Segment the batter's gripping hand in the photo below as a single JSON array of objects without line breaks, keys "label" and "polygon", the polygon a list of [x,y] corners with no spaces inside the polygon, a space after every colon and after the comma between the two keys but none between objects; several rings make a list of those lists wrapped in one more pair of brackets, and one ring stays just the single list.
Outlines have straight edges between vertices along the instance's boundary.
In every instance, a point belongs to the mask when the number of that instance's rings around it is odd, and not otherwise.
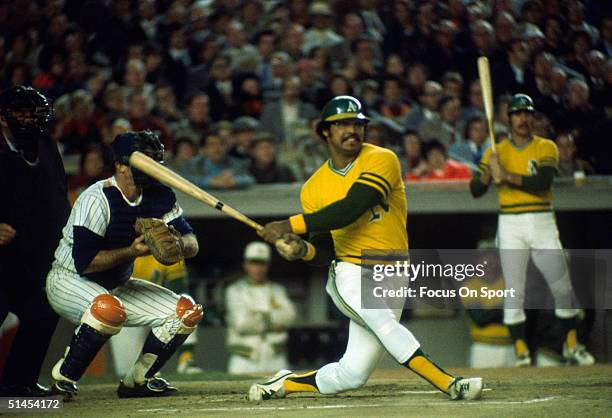
[{"label": "batter's gripping hand", "polygon": [[282,238],[276,241],[275,245],[278,252],[283,258],[289,261],[297,260],[302,258],[306,255],[307,251],[307,246],[305,242],[297,235],[293,233],[285,233]]},{"label": "batter's gripping hand", "polygon": [[184,258],[184,245],[180,233],[171,226],[169,227],[163,220],[155,218],[137,218],[134,228],[137,233],[144,236],[144,240],[148,247],[151,253],[157,261],[164,265],[171,265],[176,263]]},{"label": "batter's gripping hand", "polygon": [[270,222],[265,225],[262,230],[258,231],[258,235],[270,244],[274,244],[286,234],[292,232],[291,227],[289,220],[284,220],[282,221],[278,221]]}]

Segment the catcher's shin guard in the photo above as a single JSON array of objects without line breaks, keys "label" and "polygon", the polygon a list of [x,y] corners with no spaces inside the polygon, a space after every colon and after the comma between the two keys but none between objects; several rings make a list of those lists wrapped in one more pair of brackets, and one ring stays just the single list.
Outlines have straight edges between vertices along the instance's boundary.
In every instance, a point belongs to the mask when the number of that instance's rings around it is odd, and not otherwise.
[{"label": "catcher's shin guard", "polygon": [[80,325],[73,336],[64,356],[55,366],[52,373],[54,379],[75,382],[79,380],[99,350],[111,336],[119,332],[126,319],[126,314],[122,303],[116,296],[106,294],[95,297],[89,309],[82,316]]},{"label": "catcher's shin guard", "polygon": [[[152,330],[149,334],[144,344],[142,353],[130,374],[136,383],[140,383],[154,376],[194,330],[203,317],[203,309],[200,304],[196,304],[190,296],[182,295],[177,303],[176,312],[176,317],[163,325]],[[127,376],[124,383],[129,384],[131,379]]]}]

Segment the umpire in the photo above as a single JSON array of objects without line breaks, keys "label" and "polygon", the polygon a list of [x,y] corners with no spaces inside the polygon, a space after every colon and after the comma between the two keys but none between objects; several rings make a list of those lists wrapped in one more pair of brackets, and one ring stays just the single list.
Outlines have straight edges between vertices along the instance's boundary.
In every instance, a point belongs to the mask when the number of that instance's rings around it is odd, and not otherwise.
[{"label": "umpire", "polygon": [[44,358],[59,318],[49,306],[44,290],[44,283],[70,210],[67,198],[67,189],[64,168],[57,147],[48,134],[48,124],[52,117],[52,110],[47,98],[31,87],[17,86],[0,92],[0,191],[2,202],[0,206],[0,324],[11,311],[19,318],[20,324],[0,380],[0,396],[45,396],[50,394],[49,389],[37,383]]}]

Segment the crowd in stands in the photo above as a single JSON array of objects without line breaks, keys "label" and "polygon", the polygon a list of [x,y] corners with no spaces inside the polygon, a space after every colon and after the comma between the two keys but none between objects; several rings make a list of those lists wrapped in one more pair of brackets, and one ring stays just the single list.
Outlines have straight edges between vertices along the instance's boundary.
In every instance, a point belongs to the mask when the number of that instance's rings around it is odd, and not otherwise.
[{"label": "crowd in stands", "polygon": [[0,3],[0,65],[2,88],[21,84],[34,86],[54,101],[55,119],[52,135],[65,155],[80,156],[80,170],[69,180],[73,193],[113,171],[107,147],[118,132],[149,129],[158,133],[167,150],[167,164],[203,188],[227,189],[247,187],[257,183],[305,181],[327,158],[326,148],[314,129],[320,110],[330,98],[347,93],[359,97],[371,118],[366,141],[394,149],[400,155],[406,180],[466,179],[476,167],[488,143],[480,85],[477,78],[477,56],[490,57],[496,110],[494,128],[498,138],[507,136],[507,106],[509,95],[519,92],[530,94],[537,108],[535,134],[556,140],[560,150],[560,176],[573,176],[575,172],[612,174],[610,154],[612,63],[612,18],[610,2],[593,0],[338,0],[334,1],[180,0],[33,0]]}]

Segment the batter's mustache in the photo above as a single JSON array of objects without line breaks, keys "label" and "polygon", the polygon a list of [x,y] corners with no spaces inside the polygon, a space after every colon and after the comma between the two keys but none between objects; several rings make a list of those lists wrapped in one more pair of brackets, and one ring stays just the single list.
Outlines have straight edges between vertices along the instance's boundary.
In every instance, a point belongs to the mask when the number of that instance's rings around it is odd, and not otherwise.
[{"label": "batter's mustache", "polygon": [[349,134],[342,138],[342,142],[344,142],[350,139],[354,139],[357,141],[361,141],[361,137],[359,135],[355,134]]}]

